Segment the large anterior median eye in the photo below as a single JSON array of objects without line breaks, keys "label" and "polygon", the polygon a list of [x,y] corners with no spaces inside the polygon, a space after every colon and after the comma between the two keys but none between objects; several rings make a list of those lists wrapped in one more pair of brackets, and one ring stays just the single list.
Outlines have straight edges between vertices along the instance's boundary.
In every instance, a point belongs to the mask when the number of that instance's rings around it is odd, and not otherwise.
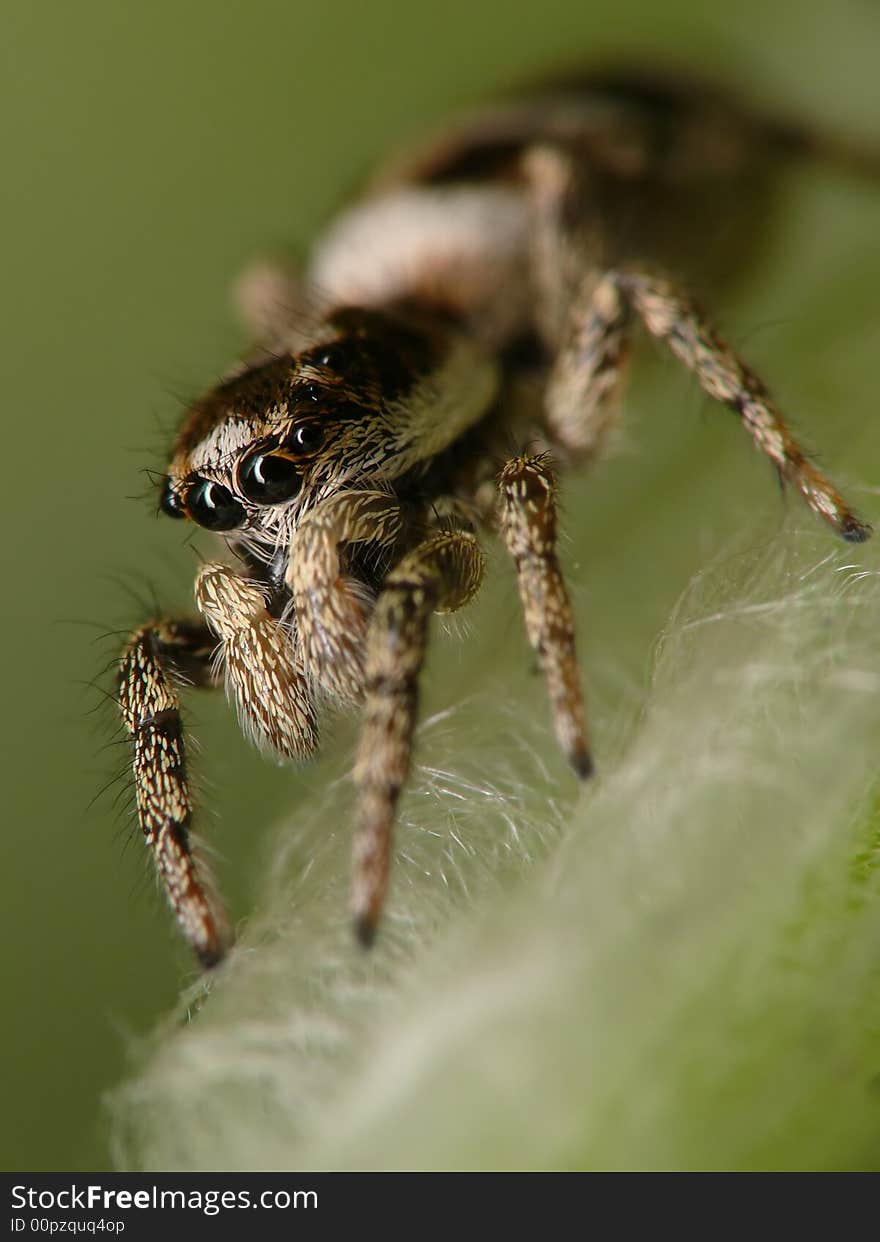
[{"label": "large anterior median eye", "polygon": [[233,497],[228,489],[210,480],[194,478],[186,489],[185,506],[190,517],[201,526],[215,531],[228,530],[235,528],[242,524],[245,518],[245,510]]},{"label": "large anterior median eye", "polygon": [[257,504],[276,504],[290,499],[299,492],[302,480],[295,462],[288,457],[270,452],[260,452],[246,459],[238,470],[238,485],[247,498]]}]

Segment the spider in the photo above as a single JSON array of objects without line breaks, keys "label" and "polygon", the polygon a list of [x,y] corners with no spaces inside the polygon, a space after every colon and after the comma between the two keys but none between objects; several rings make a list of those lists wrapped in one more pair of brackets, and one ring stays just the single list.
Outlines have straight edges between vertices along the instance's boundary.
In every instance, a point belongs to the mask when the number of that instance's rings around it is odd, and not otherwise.
[{"label": "spider", "polygon": [[192,805],[187,779],[179,701],[179,687],[224,685],[247,734],[281,759],[305,761],[317,748],[319,708],[358,705],[363,721],[353,772],[357,794],[350,910],[361,943],[372,943],[387,892],[395,807],[410,766],[421,672],[431,614],[454,612],[474,598],[484,573],[478,530],[495,529],[513,560],[527,633],[545,680],[555,734],[579,779],[592,769],[570,602],[557,556],[556,465],[568,467],[598,457],[613,425],[633,329],[639,326],[668,349],[708,396],[729,409],[779,474],[844,540],[862,541],[871,533],[795,439],[762,381],[726,342],[679,281],[681,242],[703,274],[717,253],[725,211],[755,217],[768,173],[783,154],[821,151],[858,164],[853,148],[834,148],[791,126],[762,119],[714,89],[629,76],[593,75],[537,88],[467,119],[375,177],[320,237],[301,276],[281,265],[258,265],[242,283],[240,299],[258,343],[250,357],[189,409],[173,444],[159,504],[162,513],[221,533],[228,557],[201,565],[194,586],[199,619],[158,617],[134,631],[120,660],[119,707],[130,740],[138,820],[182,932],[205,969],[220,963],[231,942],[229,925],[190,844]]}]

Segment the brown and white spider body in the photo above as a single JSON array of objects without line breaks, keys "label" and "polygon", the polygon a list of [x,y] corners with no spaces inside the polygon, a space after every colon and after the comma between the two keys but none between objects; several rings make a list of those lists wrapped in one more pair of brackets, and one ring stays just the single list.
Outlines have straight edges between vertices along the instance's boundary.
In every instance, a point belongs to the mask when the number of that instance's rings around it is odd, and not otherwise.
[{"label": "brown and white spider body", "polygon": [[131,741],[139,820],[183,932],[206,967],[221,961],[231,937],[189,847],[191,816],[178,699],[178,686],[224,684],[249,735],[281,757],[303,761],[317,748],[319,711],[326,701],[361,708],[351,910],[362,942],[372,941],[387,889],[395,806],[410,765],[420,674],[431,613],[455,611],[474,596],[484,571],[477,531],[495,527],[514,561],[528,636],[546,680],[555,734],[579,777],[588,777],[591,767],[570,605],[556,555],[555,483],[551,457],[566,466],[599,455],[611,427],[633,327],[639,324],[669,348],[707,394],[733,411],[758,447],[815,512],[847,539],[859,541],[870,533],[794,439],[763,385],[666,270],[685,236],[694,263],[710,267],[706,238],[731,203],[752,203],[775,156],[811,144],[789,128],[763,123],[714,93],[599,79],[561,85],[479,115],[381,176],[329,227],[300,278],[278,268],[257,268],[242,282],[241,301],[259,338],[259,352],[189,410],[174,444],[160,507],[221,533],[232,558],[203,565],[195,583],[199,620],[156,619],[136,630],[123,654],[119,684],[121,713]]}]

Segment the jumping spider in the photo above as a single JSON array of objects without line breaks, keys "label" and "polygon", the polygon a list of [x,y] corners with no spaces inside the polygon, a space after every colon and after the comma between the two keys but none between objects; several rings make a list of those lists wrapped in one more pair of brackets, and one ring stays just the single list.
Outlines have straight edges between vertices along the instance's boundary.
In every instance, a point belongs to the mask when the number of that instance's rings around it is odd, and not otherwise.
[{"label": "jumping spider", "polygon": [[677,263],[675,242],[685,241],[701,272],[716,255],[720,216],[731,207],[751,215],[766,174],[782,154],[822,147],[804,132],[757,118],[715,91],[629,78],[594,78],[554,84],[475,116],[377,177],[317,242],[302,280],[280,267],[254,269],[241,297],[259,340],[259,351],[189,409],[175,440],[159,503],[163,513],[220,532],[233,561],[204,563],[194,583],[199,619],[154,618],[131,635],[120,664],[119,704],[131,742],[138,817],[181,928],[205,968],[221,961],[231,941],[228,925],[189,849],[191,803],[186,774],[177,686],[224,684],[247,733],[281,757],[305,761],[318,747],[318,707],[323,701],[362,706],[363,723],[357,755],[352,910],[360,941],[371,943],[385,899],[395,807],[409,767],[429,616],[462,608],[480,587],[484,558],[474,531],[494,524],[515,565],[527,633],[546,682],[556,736],[579,778],[590,776],[591,763],[569,600],[557,558],[554,459],[566,465],[597,457],[611,429],[633,328],[640,324],[689,370],[705,393],[734,412],[758,448],[815,512],[847,540],[863,541],[870,531],[798,444],[764,386],[662,264]]}]

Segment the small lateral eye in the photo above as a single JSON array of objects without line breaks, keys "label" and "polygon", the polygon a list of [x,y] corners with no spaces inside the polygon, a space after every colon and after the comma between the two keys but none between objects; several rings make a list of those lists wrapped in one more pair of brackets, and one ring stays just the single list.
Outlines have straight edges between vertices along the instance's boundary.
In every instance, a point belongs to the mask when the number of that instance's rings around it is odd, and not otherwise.
[{"label": "small lateral eye", "polygon": [[289,448],[296,453],[307,455],[315,453],[321,446],[325,437],[324,429],[320,423],[311,420],[302,422],[294,427],[287,441]]},{"label": "small lateral eye", "polygon": [[162,483],[159,501],[159,509],[166,515],[175,519],[184,519],[186,515],[185,509],[178,493],[172,489],[171,480],[167,475]]},{"label": "small lateral eye", "polygon": [[187,513],[198,524],[208,529],[218,531],[234,529],[243,523],[246,515],[244,509],[233,497],[229,490],[216,482],[196,477],[187,488],[185,504]]},{"label": "small lateral eye", "polygon": [[302,481],[296,465],[290,458],[269,452],[260,452],[246,459],[238,470],[238,484],[246,497],[257,504],[268,504],[279,503],[292,498],[300,491]]},{"label": "small lateral eye", "polygon": [[319,349],[314,358],[314,365],[335,371],[344,369],[346,359],[346,350],[342,344],[332,343]]}]

